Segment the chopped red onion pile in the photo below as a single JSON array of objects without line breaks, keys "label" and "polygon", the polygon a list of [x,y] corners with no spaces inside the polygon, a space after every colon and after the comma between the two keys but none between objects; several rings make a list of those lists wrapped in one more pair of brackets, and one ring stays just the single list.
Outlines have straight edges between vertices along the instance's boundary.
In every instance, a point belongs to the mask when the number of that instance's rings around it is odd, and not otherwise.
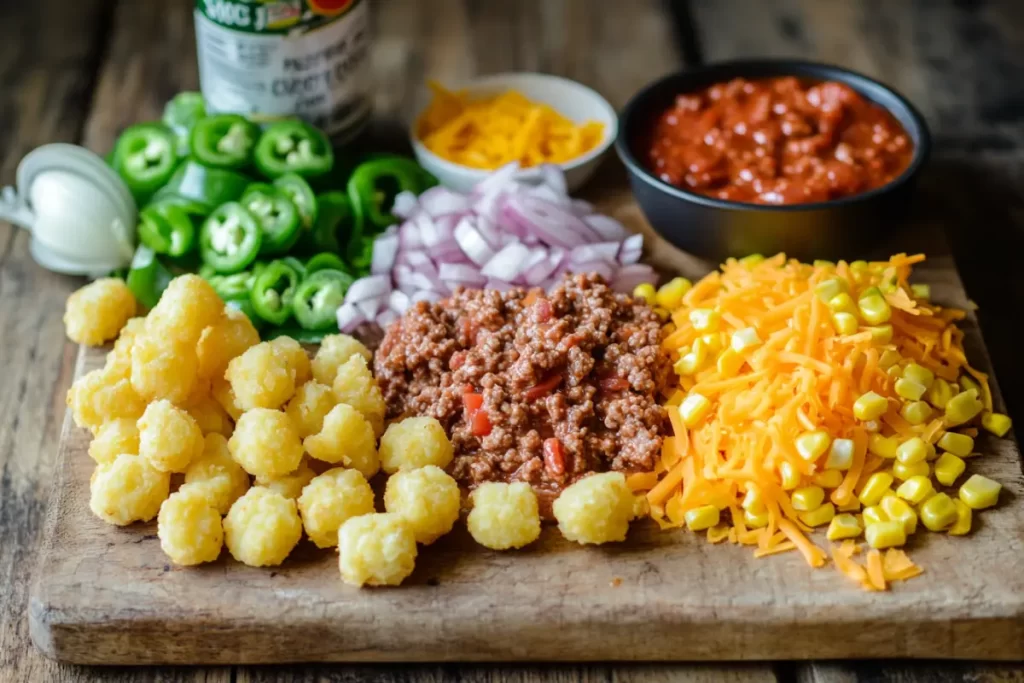
[{"label": "chopped red onion pile", "polygon": [[642,235],[631,235],[618,221],[596,212],[590,203],[569,197],[564,175],[559,166],[545,165],[522,174],[514,163],[496,170],[466,195],[441,187],[430,188],[418,197],[405,191],[397,196],[391,211],[405,221],[376,238],[373,248],[371,274],[353,283],[337,313],[339,328],[346,333],[369,321],[386,327],[417,301],[440,301],[460,286],[504,290],[519,286],[552,289],[566,272],[597,272],[619,292],[630,292],[639,284],[657,280],[653,268],[639,263],[643,245]]}]

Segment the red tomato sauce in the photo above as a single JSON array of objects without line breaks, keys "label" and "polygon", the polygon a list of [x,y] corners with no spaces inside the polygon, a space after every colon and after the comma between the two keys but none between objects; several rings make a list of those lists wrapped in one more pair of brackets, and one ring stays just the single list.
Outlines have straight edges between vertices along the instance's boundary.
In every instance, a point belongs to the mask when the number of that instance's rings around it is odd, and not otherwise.
[{"label": "red tomato sauce", "polygon": [[776,205],[818,202],[859,194],[884,185],[898,177],[910,164],[914,147],[907,134],[893,116],[846,85],[832,81],[812,83],[791,76],[759,80],[736,79],[701,91],[678,95],[673,106],[658,117],[649,152],[648,166],[659,179],[686,190],[724,200]]}]

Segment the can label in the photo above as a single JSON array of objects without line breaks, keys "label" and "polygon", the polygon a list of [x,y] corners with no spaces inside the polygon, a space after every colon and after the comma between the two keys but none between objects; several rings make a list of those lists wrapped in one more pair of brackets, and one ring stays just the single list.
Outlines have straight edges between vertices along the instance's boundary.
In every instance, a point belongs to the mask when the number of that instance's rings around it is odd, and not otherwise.
[{"label": "can label", "polygon": [[369,118],[370,106],[368,0],[196,0],[195,19],[201,89],[210,111],[244,114],[258,121],[267,121],[297,115],[325,130],[334,138],[349,137]]}]

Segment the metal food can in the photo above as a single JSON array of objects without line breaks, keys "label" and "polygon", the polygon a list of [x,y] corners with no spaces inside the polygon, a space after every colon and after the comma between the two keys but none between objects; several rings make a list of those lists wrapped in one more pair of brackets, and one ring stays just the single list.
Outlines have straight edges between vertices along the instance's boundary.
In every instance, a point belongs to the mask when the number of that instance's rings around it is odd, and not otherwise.
[{"label": "metal food can", "polygon": [[196,0],[195,21],[201,90],[210,111],[244,114],[259,122],[297,116],[325,130],[336,143],[351,139],[368,121],[371,111],[369,67],[369,0]]}]

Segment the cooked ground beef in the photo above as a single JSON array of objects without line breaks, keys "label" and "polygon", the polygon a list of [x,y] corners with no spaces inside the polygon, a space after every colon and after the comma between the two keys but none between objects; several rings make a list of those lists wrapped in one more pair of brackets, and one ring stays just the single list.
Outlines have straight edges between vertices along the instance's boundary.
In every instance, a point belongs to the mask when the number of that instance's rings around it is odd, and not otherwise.
[{"label": "cooked ground beef", "polygon": [[562,489],[588,473],[607,470],[646,471],[653,469],[668,422],[657,397],[671,375],[670,361],[660,347],[661,322],[648,305],[612,291],[598,275],[572,275],[549,295],[534,291],[457,290],[450,299],[434,304],[419,302],[388,330],[375,356],[375,372],[387,402],[389,418],[424,414],[437,418],[450,434],[456,455],[449,472],[469,489],[485,481],[526,481],[539,493],[544,511]]}]

